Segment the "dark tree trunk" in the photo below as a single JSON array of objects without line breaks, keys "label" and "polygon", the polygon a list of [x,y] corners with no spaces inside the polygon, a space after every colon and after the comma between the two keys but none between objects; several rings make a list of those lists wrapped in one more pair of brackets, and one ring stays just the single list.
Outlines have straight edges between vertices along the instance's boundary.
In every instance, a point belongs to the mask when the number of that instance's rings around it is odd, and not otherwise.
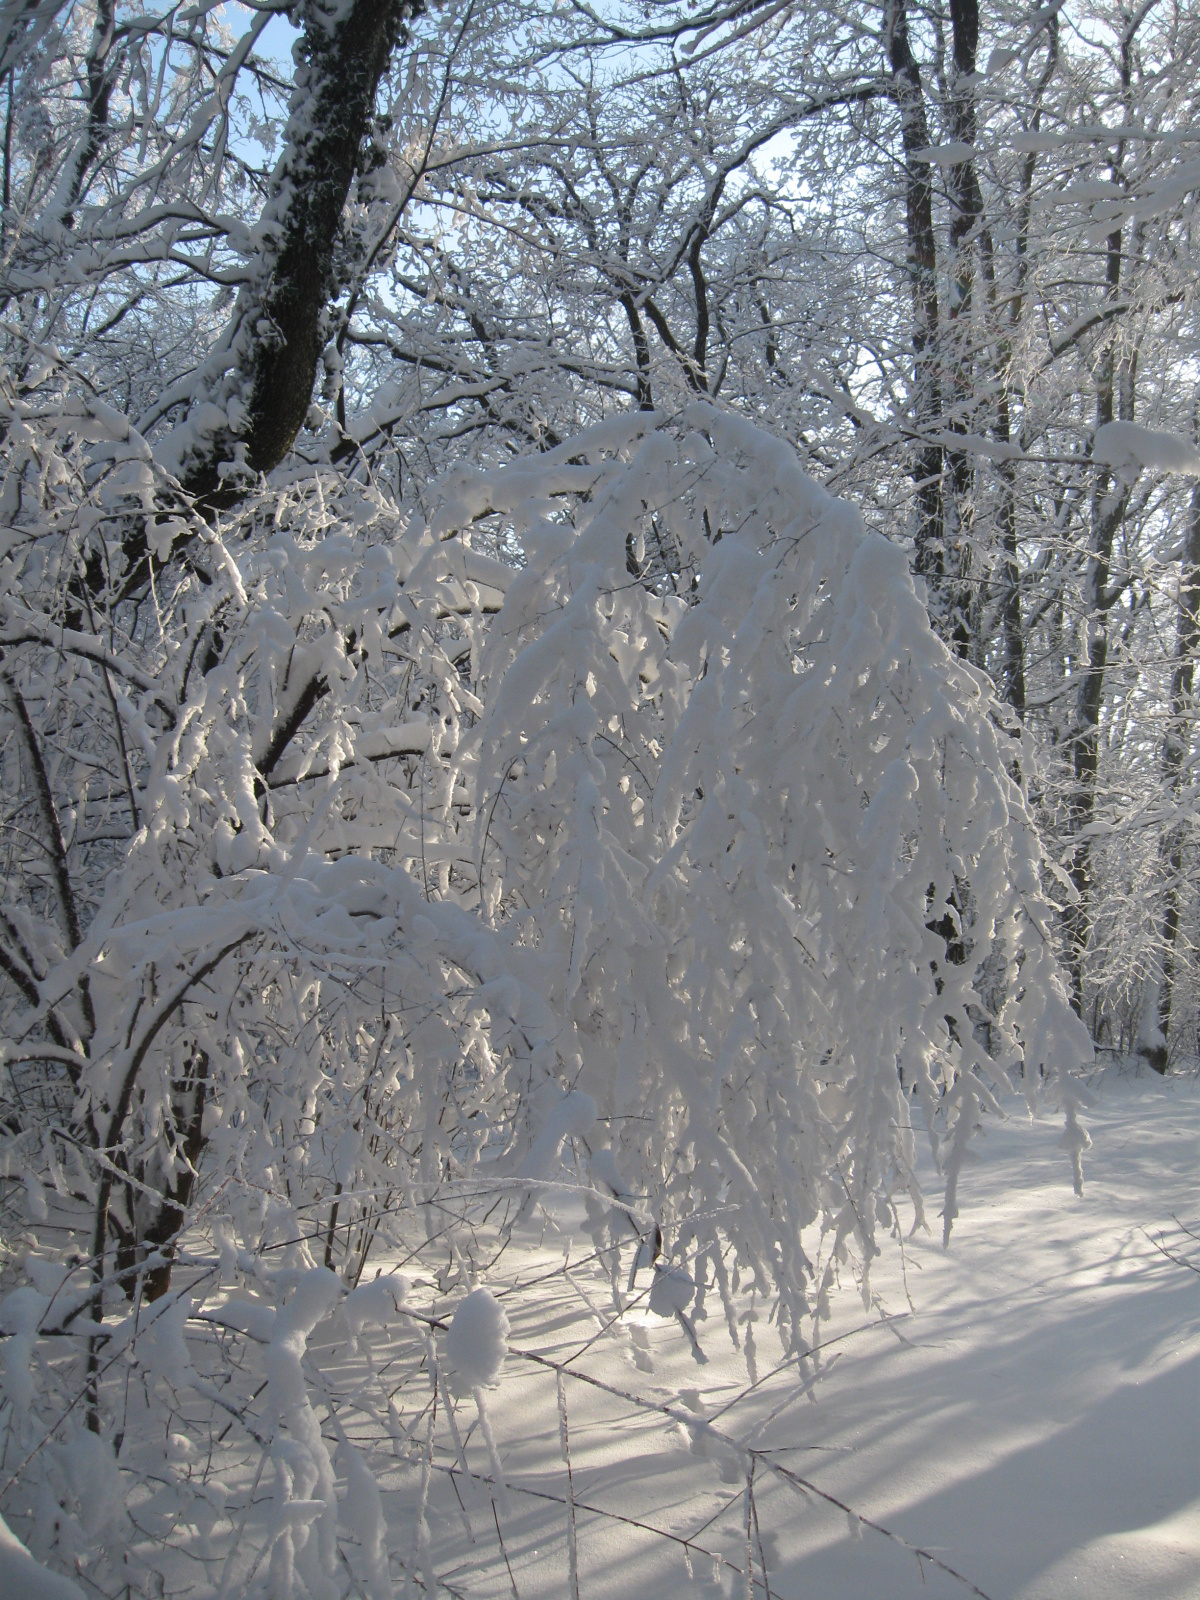
[{"label": "dark tree trunk", "polygon": [[[953,276],[947,330],[953,398],[948,424],[952,432],[965,435],[972,430],[974,359],[972,340],[975,262],[983,205],[974,158],[957,161],[949,168],[949,191],[951,203],[950,242]],[[947,525],[945,535],[946,592],[943,606],[946,634],[959,656],[966,657],[977,634],[978,606],[972,602],[973,468],[966,450],[953,447],[948,453],[949,503],[943,512]],[[979,31],[978,0],[951,0],[953,35],[953,71],[950,102],[951,136],[954,142],[973,149],[976,135],[975,73]]]},{"label": "dark tree trunk", "polygon": [[[1075,839],[1069,871],[1077,895],[1064,914],[1072,1006],[1083,1017],[1084,966],[1091,932],[1093,891],[1091,825],[1095,816],[1102,711],[1107,661],[1109,613],[1121,589],[1109,589],[1114,538],[1128,507],[1133,479],[1120,480],[1105,468],[1096,469],[1091,504],[1091,546],[1084,589],[1083,648],[1084,664],[1070,740],[1073,785],[1068,805],[1068,826]],[[1096,429],[1114,420],[1133,421],[1135,405],[1136,352],[1117,355],[1113,339],[1103,347],[1096,374]],[[1123,237],[1120,227],[1107,236],[1105,260],[1105,299],[1114,304],[1122,287]],[[1127,107],[1132,75],[1132,45],[1137,26],[1147,13],[1145,9],[1130,24],[1122,40],[1121,87]],[[1112,177],[1119,183],[1123,181],[1124,142],[1119,140],[1112,163]]]},{"label": "dark tree trunk", "polygon": [[250,284],[242,289],[221,345],[220,370],[199,405],[218,405],[237,419],[211,429],[198,425],[197,409],[169,441],[163,457],[172,463],[185,489],[207,509],[232,502],[240,491],[225,469],[236,463],[257,474],[269,471],[285,457],[306,417],[325,337],[324,312],[337,291],[333,259],[343,210],[363,141],[369,129],[379,81],[407,23],[421,8],[421,0],[357,0],[347,7],[330,0],[309,0],[301,9],[302,49],[283,152],[259,226],[268,242]]},{"label": "dark tree trunk", "polygon": [[[1017,216],[1015,291],[1009,301],[1006,325],[996,326],[996,257],[990,229],[981,229],[982,268],[994,324],[998,402],[993,430],[996,441],[1006,446],[1012,443],[1011,368],[1014,335],[1023,317],[1029,269],[1029,242],[1036,157],[1031,151],[1022,164]],[[1014,461],[1006,460],[999,465],[1000,489],[997,522],[1001,536],[1001,599],[1002,663],[999,686],[1003,697],[1023,722],[1026,708],[1025,648],[1016,513],[1016,470]],[[1041,129],[1041,101],[1058,64],[1058,20],[1056,15],[1047,20],[1048,57],[1035,91],[1029,127],[1035,133]]]},{"label": "dark tree trunk", "polygon": [[173,1182],[165,1185],[161,1202],[143,1230],[139,1242],[145,1255],[156,1254],[160,1259],[145,1272],[144,1300],[153,1301],[166,1293],[170,1285],[172,1265],[178,1237],[185,1224],[195,1182],[195,1171],[204,1147],[203,1123],[207,1097],[208,1056],[203,1050],[196,1050],[190,1062],[188,1075],[176,1084],[176,1130],[183,1132],[178,1147],[186,1165]]},{"label": "dark tree trunk", "polygon": [[[885,40],[895,99],[900,112],[906,179],[907,267],[912,295],[914,375],[913,420],[918,430],[936,432],[943,415],[937,357],[939,322],[931,166],[919,153],[930,146],[927,114],[920,72],[910,46],[905,0],[889,0],[885,14]],[[913,469],[918,501],[916,540],[916,569],[927,583],[935,612],[946,569],[943,524],[942,447],[927,440],[919,446]]]},{"label": "dark tree trunk", "polygon": [[[1180,575],[1178,615],[1168,721],[1162,753],[1163,794],[1178,805],[1194,712],[1194,667],[1200,643],[1200,483],[1193,488],[1188,533]],[[1166,882],[1166,897],[1161,926],[1161,958],[1156,987],[1148,996],[1148,1014],[1144,1017],[1139,1052],[1155,1070],[1165,1074],[1168,1062],[1169,1027],[1174,985],[1183,882],[1183,856],[1188,823],[1177,822],[1165,831],[1160,844],[1160,867]]]},{"label": "dark tree trunk", "polygon": [[[1128,506],[1132,483],[1118,479],[1105,468],[1097,468],[1092,498],[1092,537],[1084,590],[1083,650],[1084,662],[1070,743],[1073,785],[1068,806],[1069,828],[1075,839],[1069,871],[1077,896],[1065,912],[1072,1005],[1082,1018],[1084,964],[1091,931],[1092,879],[1090,825],[1094,821],[1100,745],[1100,728],[1108,650],[1108,619],[1115,597],[1109,588],[1114,539]],[[1122,421],[1132,420],[1134,411],[1133,368],[1126,359],[1116,370],[1112,344],[1102,352],[1096,383],[1096,428],[1113,421],[1115,409]],[[1106,273],[1109,296],[1114,298],[1120,285],[1121,233],[1109,235]]]},{"label": "dark tree trunk", "polygon": [[86,64],[88,91],[88,117],[87,132],[73,156],[62,194],[62,225],[71,228],[75,209],[83,194],[89,173],[102,152],[108,127],[109,105],[121,62],[120,56],[112,53],[115,25],[113,0],[98,0],[92,38]]}]

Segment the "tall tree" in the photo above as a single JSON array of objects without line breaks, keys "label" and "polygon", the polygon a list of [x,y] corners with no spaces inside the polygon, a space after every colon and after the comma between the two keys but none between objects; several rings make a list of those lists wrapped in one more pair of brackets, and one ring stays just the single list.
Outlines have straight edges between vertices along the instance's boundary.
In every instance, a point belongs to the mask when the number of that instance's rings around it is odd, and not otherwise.
[{"label": "tall tree", "polygon": [[[1163,739],[1161,760],[1164,797],[1171,808],[1178,807],[1182,797],[1186,764],[1196,727],[1194,689],[1196,657],[1200,646],[1200,482],[1193,489],[1178,579],[1178,605],[1167,724]],[[1149,972],[1139,1046],[1140,1053],[1158,1072],[1165,1073],[1168,1064],[1172,1006],[1179,955],[1181,913],[1185,900],[1184,857],[1189,831],[1187,820],[1171,818],[1164,828],[1159,848],[1160,867],[1165,883],[1160,942],[1155,968]]]}]

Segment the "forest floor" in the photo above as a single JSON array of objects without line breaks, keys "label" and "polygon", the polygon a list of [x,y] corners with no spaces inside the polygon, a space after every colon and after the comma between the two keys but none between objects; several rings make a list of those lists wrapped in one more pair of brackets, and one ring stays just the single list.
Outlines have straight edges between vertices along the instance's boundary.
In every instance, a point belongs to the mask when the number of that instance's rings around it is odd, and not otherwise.
[{"label": "forest floor", "polygon": [[[1066,1600],[1196,1600],[1200,1551],[1200,1075],[1159,1078],[1112,1067],[1095,1077],[1083,1198],[1074,1196],[1057,1120],[1029,1120],[1015,1100],[1006,1121],[989,1118],[979,1157],[964,1176],[951,1248],[942,1250],[938,1220],[875,1262],[868,1309],[846,1269],[815,1373],[781,1361],[776,1333],[762,1318],[754,1326],[758,1382],[750,1388],[745,1354],[734,1349],[715,1294],[697,1331],[705,1362],[698,1363],[677,1320],[644,1311],[651,1274],[639,1273],[640,1306],[613,1325],[610,1290],[566,1196],[530,1241],[500,1257],[487,1277],[512,1323],[502,1374],[483,1400],[493,1444],[478,1423],[477,1399],[453,1377],[439,1377],[431,1446],[429,1349],[446,1359],[443,1336],[431,1347],[409,1316],[350,1345],[336,1318],[314,1332],[306,1361],[342,1496],[336,1591],[368,1600],[419,1593],[521,1600],[669,1600],[690,1595],[758,1600]],[[269,1589],[275,1493],[258,1443],[226,1425],[204,1481],[194,1449],[177,1467],[201,1493],[187,1504],[166,1486],[129,1500],[139,1562],[157,1568],[134,1592],[234,1599]],[[446,1289],[410,1269],[409,1310],[445,1317]],[[216,1349],[202,1323],[188,1341],[199,1369]],[[241,1382],[261,1396],[258,1356],[247,1341]],[[29,1600],[31,1577],[12,1592],[0,1548],[0,1600]],[[387,1578],[363,1556],[380,1536],[392,1554]],[[346,1441],[354,1443],[384,1492],[375,1500]],[[323,1378],[343,1399],[322,1407]],[[86,1593],[114,1593],[111,1584],[90,1581]],[[422,1494],[427,1535],[416,1535]]]},{"label": "forest floor", "polygon": [[[1200,1080],[1109,1070],[1096,1078],[1084,1197],[1074,1197],[1056,1121],[1029,1122],[1017,1104],[1007,1122],[990,1126],[979,1160],[963,1181],[960,1216],[947,1252],[935,1232],[906,1242],[907,1293],[894,1246],[875,1266],[869,1315],[852,1287],[835,1299],[822,1376],[804,1398],[792,1367],[765,1381],[718,1420],[719,1428],[771,1451],[756,1464],[750,1550],[754,1595],[785,1600],[901,1600],[981,1593],[991,1600],[1196,1600],[1200,1555]],[[566,1382],[580,1600],[647,1600],[696,1593],[744,1593],[747,1544],[744,1462],[685,1437],[678,1425],[575,1383]],[[499,1513],[509,1570],[499,1567],[490,1505],[470,1512],[482,1538],[478,1562],[466,1556],[459,1513],[434,1521],[434,1567],[468,1593],[571,1596],[566,1507],[530,1498],[530,1487],[561,1497],[565,1486],[552,1376],[524,1372],[511,1357],[488,1409],[510,1488],[508,1514]],[[621,1363],[599,1341],[575,1366],[640,1396],[711,1418],[747,1381],[713,1301],[700,1335],[710,1362],[697,1367],[676,1324],[647,1316]],[[512,1344],[566,1354],[582,1330],[565,1303],[551,1321],[546,1303],[517,1294]],[[878,1532],[770,1470],[769,1458],[888,1532]],[[757,1328],[759,1376],[769,1371],[774,1332]],[[912,1553],[901,1540],[942,1560],[959,1578]],[[648,1531],[649,1525],[695,1543],[690,1550]]]}]

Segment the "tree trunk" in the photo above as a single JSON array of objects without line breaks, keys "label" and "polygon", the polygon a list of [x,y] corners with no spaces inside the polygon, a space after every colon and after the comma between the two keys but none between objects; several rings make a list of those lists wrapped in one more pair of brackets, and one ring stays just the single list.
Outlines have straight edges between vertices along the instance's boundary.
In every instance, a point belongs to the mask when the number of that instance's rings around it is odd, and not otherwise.
[{"label": "tree trunk", "polygon": [[[1084,964],[1091,931],[1092,903],[1092,847],[1089,833],[1095,814],[1101,720],[1108,646],[1107,619],[1118,594],[1109,588],[1113,542],[1128,506],[1133,480],[1116,478],[1105,467],[1096,470],[1091,505],[1091,546],[1084,591],[1084,666],[1070,741],[1073,787],[1068,803],[1068,826],[1076,841],[1068,870],[1077,896],[1065,913],[1072,1004],[1078,1016],[1083,1017]],[[1113,339],[1103,348],[1096,376],[1096,429],[1114,420],[1114,401],[1118,420],[1133,421],[1135,405],[1136,355],[1123,353],[1118,362]],[[1105,296],[1110,305],[1117,300],[1122,280],[1122,231],[1120,227],[1106,237]],[[1132,73],[1132,47],[1136,28],[1148,13],[1146,8],[1130,22],[1122,41],[1121,84],[1128,122],[1134,120],[1128,104]],[[1112,178],[1123,182],[1124,140],[1118,142],[1112,162]]]},{"label": "tree trunk", "polygon": [[[976,249],[984,204],[973,157],[953,163],[948,172],[951,205],[950,242],[953,276],[947,331],[954,398],[948,422],[952,432],[965,435],[972,430],[973,390],[972,324]],[[955,448],[948,452],[950,497],[944,514],[947,526],[944,539],[946,572],[945,623],[948,638],[961,658],[969,655],[978,630],[979,609],[972,597],[973,467],[966,450]],[[974,149],[977,125],[975,94],[976,60],[979,31],[978,0],[951,0],[953,55],[950,104],[951,137],[955,143]]]},{"label": "tree trunk", "polygon": [[[999,685],[1003,698],[1024,722],[1026,702],[1025,644],[1018,545],[1016,495],[1016,469],[1013,460],[1004,460],[999,464],[1000,494],[996,520],[1001,536],[1001,597],[1002,665]],[[1032,189],[1037,157],[1030,151],[1022,164],[1017,214],[1015,290],[1009,301],[1007,325],[995,330],[997,401],[994,438],[1005,447],[1012,442],[1011,367],[1014,338],[1023,316],[1029,269],[1029,240],[1032,211]],[[1035,89],[1030,125],[1031,132],[1040,132],[1042,99],[1058,64],[1058,17],[1053,15],[1047,22],[1048,58]],[[996,311],[996,258],[991,232],[985,227],[981,234],[982,269],[993,319]]]},{"label": "tree trunk", "polygon": [[204,1147],[203,1123],[207,1097],[208,1057],[206,1052],[197,1048],[189,1061],[187,1074],[175,1085],[176,1100],[173,1130],[177,1146],[185,1164],[174,1180],[163,1185],[163,1198],[140,1230],[140,1255],[158,1254],[159,1260],[146,1271],[143,1298],[148,1302],[159,1299],[170,1287],[172,1266],[178,1238],[185,1225],[195,1182],[195,1171]]},{"label": "tree trunk", "polygon": [[[1177,806],[1194,713],[1193,697],[1195,660],[1200,643],[1200,483],[1192,491],[1188,533],[1179,579],[1179,604],[1168,722],[1161,755],[1165,795]],[[1169,1028],[1176,967],[1176,952],[1180,920],[1183,856],[1188,823],[1179,820],[1164,832],[1159,849],[1160,868],[1166,884],[1166,899],[1162,917],[1159,968],[1148,989],[1138,1052],[1159,1073],[1167,1072]]]},{"label": "tree trunk", "polygon": [[108,126],[109,104],[121,63],[120,55],[112,58],[115,24],[113,0],[97,0],[95,22],[87,60],[88,114],[87,130],[67,166],[59,193],[58,220],[63,227],[73,227],[74,213],[84,192],[88,176],[102,151]]},{"label": "tree trunk", "polygon": [[[907,266],[912,296],[914,373],[913,422],[919,431],[936,432],[943,416],[937,358],[939,326],[931,164],[919,154],[931,144],[920,72],[911,50],[907,26],[906,0],[888,0],[885,16],[885,40],[896,102],[900,112],[906,179]],[[942,445],[926,441],[919,445],[913,473],[917,489],[916,572],[926,580],[935,621],[943,631],[941,592],[946,570],[943,521]]]},{"label": "tree trunk", "polygon": [[[1094,820],[1099,760],[1100,728],[1108,650],[1108,616],[1115,599],[1109,587],[1114,538],[1127,509],[1133,481],[1116,478],[1105,467],[1096,470],[1091,509],[1092,537],[1084,590],[1084,666],[1076,703],[1075,722],[1070,739],[1073,787],[1068,803],[1068,824],[1075,842],[1069,870],[1077,898],[1065,911],[1073,1008],[1082,1018],[1084,963],[1091,930],[1092,876],[1090,826]],[[1131,422],[1135,408],[1132,364],[1124,358],[1115,371],[1113,346],[1108,344],[1102,354],[1097,375],[1096,428],[1114,420],[1114,393],[1119,390],[1118,419]],[[1120,282],[1121,233],[1109,235],[1106,267],[1109,296],[1114,299]]]},{"label": "tree trunk", "polygon": [[370,125],[379,81],[407,23],[421,8],[421,0],[356,0],[347,7],[336,0],[309,0],[301,9],[302,42],[284,148],[258,228],[265,241],[252,281],[241,290],[228,326],[206,374],[207,382],[184,423],[166,439],[159,456],[206,511],[232,502],[239,492],[227,469],[242,466],[257,474],[270,471],[287,454],[307,414],[325,337],[324,312],[337,290],[334,253],[343,210],[362,143]]}]

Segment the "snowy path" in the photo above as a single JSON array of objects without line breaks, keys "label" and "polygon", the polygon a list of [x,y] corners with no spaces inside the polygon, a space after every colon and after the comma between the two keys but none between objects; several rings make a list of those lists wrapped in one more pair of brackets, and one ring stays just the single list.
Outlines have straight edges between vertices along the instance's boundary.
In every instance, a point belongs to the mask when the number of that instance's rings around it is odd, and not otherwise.
[{"label": "snowy path", "polygon": [[[989,1122],[985,1153],[967,1174],[950,1252],[933,1233],[905,1244],[909,1305],[895,1245],[876,1263],[870,1312],[847,1281],[826,1327],[822,1372],[815,1386],[780,1360],[773,1329],[754,1323],[759,1383],[751,1390],[714,1294],[697,1332],[708,1362],[698,1366],[676,1321],[636,1308],[613,1324],[611,1291],[582,1232],[571,1240],[551,1223],[529,1248],[502,1254],[487,1278],[509,1321],[509,1348],[496,1386],[474,1390],[452,1371],[454,1361],[488,1383],[504,1322],[487,1296],[447,1337],[447,1316],[463,1299],[454,1265],[429,1246],[412,1281],[403,1315],[384,1284],[361,1290],[356,1317],[386,1321],[348,1345],[345,1313],[314,1327],[304,1359],[313,1404],[292,1407],[288,1432],[324,1436],[323,1461],[340,1494],[338,1582],[312,1591],[381,1599],[424,1593],[490,1600],[671,1600],[687,1594],[777,1600],[1050,1600],[1197,1600],[1200,1580],[1200,1082],[1111,1077],[1096,1093],[1085,1197],[1074,1197],[1056,1123]],[[294,1511],[278,1502],[259,1434],[230,1428],[225,1400],[211,1465],[184,1439],[121,1460],[144,1484],[128,1498],[135,1545],[165,1579],[161,1593],[230,1600],[265,1593],[280,1516],[324,1517],[328,1500],[299,1498]],[[231,1344],[241,1387],[260,1397],[267,1361],[277,1381],[299,1371],[297,1350],[236,1335]],[[0,1600],[24,1600],[31,1563],[13,1540],[0,1553]],[[269,1335],[276,1313],[243,1300],[220,1321],[225,1342],[231,1327]],[[215,1323],[192,1320],[189,1342],[199,1370],[214,1362]],[[180,1404],[197,1409],[196,1437],[208,1403],[182,1386]],[[260,1430],[283,1390],[259,1399]],[[753,1302],[742,1285],[740,1338]],[[563,1454],[558,1367],[571,1471]],[[482,1394],[492,1442],[476,1420]],[[328,1300],[330,1281],[303,1279]],[[623,1250],[624,1291],[633,1243]],[[651,1276],[638,1276],[644,1307]],[[569,1557],[574,1523],[576,1589]]]},{"label": "snowy path", "polygon": [[[949,1254],[933,1238],[908,1244],[908,1284],[915,1309],[892,1327],[852,1333],[867,1321],[853,1290],[841,1297],[828,1338],[845,1337],[813,1400],[793,1403],[753,1441],[814,1485],[946,1562],[992,1600],[1057,1600],[1064,1596],[1186,1600],[1200,1592],[1200,1274],[1163,1256],[1147,1234],[1200,1265],[1200,1245],[1179,1230],[1200,1220],[1200,1084],[1110,1078],[1089,1118],[1095,1142],[1084,1199],[1074,1198],[1054,1125],[1013,1122],[990,1131],[987,1154],[971,1174]],[[737,1459],[698,1460],[673,1422],[639,1416],[579,1381],[567,1383],[581,1594],[585,1600],[713,1592],[710,1561],[695,1558],[689,1580],[682,1547],[611,1519],[614,1513],[689,1538],[722,1556],[724,1589],[737,1593],[746,1550],[744,1477]],[[761,1560],[778,1600],[931,1600],[972,1591],[867,1527],[852,1539],[844,1512],[802,1496],[759,1464],[754,1480],[758,1531],[751,1543],[755,1594],[763,1594]],[[521,1597],[568,1595],[566,1508],[529,1499],[530,1487],[561,1497],[565,1491],[552,1381],[511,1356],[490,1409],[511,1492],[504,1549]],[[745,1385],[745,1370],[714,1316],[702,1328],[710,1365],[697,1369],[673,1325],[652,1319],[633,1333],[654,1350],[653,1374],[614,1356],[606,1338],[575,1365],[644,1397],[709,1414]],[[481,1560],[463,1560],[461,1518],[433,1519],[436,1569],[471,1593],[510,1593],[486,1502],[471,1513]],[[720,1419],[742,1441],[796,1387],[793,1374],[780,1374]],[[558,1357],[588,1336],[583,1302],[561,1306],[552,1345]],[[509,1300],[514,1346],[549,1350],[547,1325]],[[892,1315],[907,1311],[897,1264],[884,1258],[872,1286]],[[758,1329],[760,1371],[768,1370],[774,1335]],[[702,1535],[694,1531],[725,1504],[727,1508]]]},{"label": "snowy path", "polygon": [[[989,1154],[973,1174],[948,1256],[931,1240],[910,1249],[909,1287],[917,1311],[901,1327],[910,1349],[879,1333],[835,1370],[806,1417],[806,1442],[839,1450],[838,1459],[818,1475],[822,1484],[915,1543],[936,1547],[991,1597],[1049,1600],[1068,1595],[1183,1600],[1200,1592],[1200,1276],[1163,1258],[1143,1230],[1181,1237],[1171,1215],[1194,1227],[1200,1212],[1200,1105],[1195,1086],[1119,1083],[1101,1096],[1090,1119],[1095,1143],[1084,1200],[1070,1194],[1052,1129],[1012,1124],[991,1134]],[[942,1592],[884,1539],[866,1537],[861,1547],[800,1517],[778,1585],[780,1595],[905,1597]]]}]

